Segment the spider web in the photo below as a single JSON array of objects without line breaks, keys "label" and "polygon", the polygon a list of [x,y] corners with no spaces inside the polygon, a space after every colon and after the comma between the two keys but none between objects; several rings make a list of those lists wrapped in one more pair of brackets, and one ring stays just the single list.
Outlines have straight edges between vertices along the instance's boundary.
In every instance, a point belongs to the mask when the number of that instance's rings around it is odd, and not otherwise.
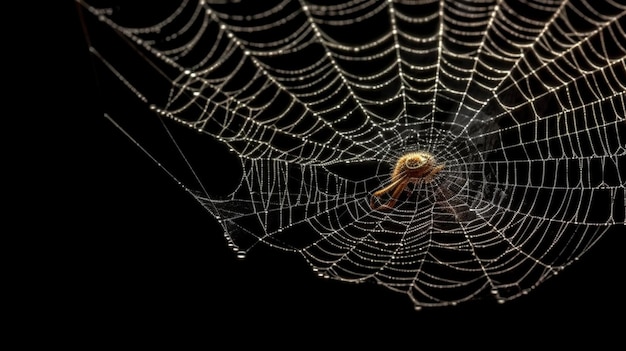
[{"label": "spider web", "polygon": [[[98,22],[118,35],[123,45],[108,47],[94,35],[89,42],[92,53],[113,78],[120,81],[168,127],[182,166],[161,165],[219,221],[229,246],[241,257],[259,244],[301,254],[319,276],[353,282],[374,281],[388,288],[408,295],[417,307],[447,305],[488,296],[502,303],[528,292],[583,255],[608,230],[626,224],[626,24],[625,1],[447,1],[441,0],[269,1],[179,1],[158,7],[149,2],[77,1]],[[409,186],[392,209],[371,209],[372,193],[388,185],[396,159],[411,151],[427,151],[444,167],[431,182]],[[223,145],[238,159],[236,165],[214,163]],[[216,166],[228,170],[225,178],[214,182]],[[197,131],[174,137],[176,125]],[[187,142],[207,138],[218,143]],[[179,169],[191,170],[187,179]]]}]

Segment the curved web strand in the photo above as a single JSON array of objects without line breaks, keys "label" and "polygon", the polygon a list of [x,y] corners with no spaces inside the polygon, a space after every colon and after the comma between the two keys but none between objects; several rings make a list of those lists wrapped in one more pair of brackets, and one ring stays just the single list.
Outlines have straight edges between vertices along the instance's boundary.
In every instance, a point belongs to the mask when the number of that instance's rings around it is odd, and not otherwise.
[{"label": "curved web strand", "polygon": [[[358,283],[371,281],[408,296],[417,307],[451,305],[477,299],[492,299],[502,302],[523,296],[585,254],[608,230],[623,230],[626,220],[626,42],[626,2],[510,0],[459,1],[437,0],[357,0],[329,2],[320,0],[216,1],[184,1],[166,6],[154,21],[133,16],[127,5],[96,7],[80,1],[96,20],[129,42],[138,65],[125,70],[122,61],[95,40],[92,52],[105,67],[159,117],[195,130],[232,150],[223,160],[235,160],[229,189],[216,189],[203,175],[202,154],[219,152],[217,148],[178,148],[199,184],[185,186],[220,223],[229,246],[241,257],[260,244],[302,255],[318,276]],[[391,174],[397,160],[413,151],[428,152],[440,167],[431,180],[400,182],[404,188],[393,188]],[[372,196],[389,187],[377,200],[394,205],[371,208]]]}]

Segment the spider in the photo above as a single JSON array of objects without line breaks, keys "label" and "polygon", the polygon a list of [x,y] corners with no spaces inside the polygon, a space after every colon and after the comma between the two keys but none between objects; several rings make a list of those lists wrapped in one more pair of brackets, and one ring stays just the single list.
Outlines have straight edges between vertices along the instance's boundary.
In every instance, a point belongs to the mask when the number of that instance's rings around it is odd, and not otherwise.
[{"label": "spider", "polygon": [[[432,182],[434,178],[445,166],[444,164],[437,164],[434,158],[430,153],[424,152],[410,152],[399,158],[391,176],[391,183],[387,186],[374,192],[370,202],[370,206],[373,210],[384,209],[392,209],[398,200],[402,192],[407,190],[408,184],[428,183]],[[383,205],[376,205],[376,199],[391,191],[391,199]]]}]

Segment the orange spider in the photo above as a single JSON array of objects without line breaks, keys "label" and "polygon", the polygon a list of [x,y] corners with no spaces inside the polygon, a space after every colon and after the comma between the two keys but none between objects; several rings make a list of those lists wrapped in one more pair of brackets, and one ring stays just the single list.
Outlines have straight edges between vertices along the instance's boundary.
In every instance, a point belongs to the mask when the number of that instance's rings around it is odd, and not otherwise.
[{"label": "orange spider", "polygon": [[[387,186],[374,192],[370,202],[370,206],[373,210],[384,209],[391,209],[395,205],[403,191],[405,191],[409,184],[430,183],[439,172],[444,169],[445,164],[437,164],[432,154],[425,152],[410,152],[399,158],[391,176],[391,183]],[[391,191],[391,199],[386,203],[379,206],[376,205],[376,199]]]}]

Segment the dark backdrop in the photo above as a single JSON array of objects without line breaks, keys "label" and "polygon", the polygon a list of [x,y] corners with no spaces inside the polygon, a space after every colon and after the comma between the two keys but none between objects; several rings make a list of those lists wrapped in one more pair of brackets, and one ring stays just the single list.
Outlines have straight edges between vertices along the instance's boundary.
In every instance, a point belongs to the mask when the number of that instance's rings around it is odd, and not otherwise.
[{"label": "dark backdrop", "polygon": [[[625,233],[610,232],[580,260],[526,296],[500,306],[491,300],[465,304],[457,307],[426,309],[416,313],[407,297],[374,285],[355,285],[317,278],[300,257],[262,248],[253,249],[245,260],[239,260],[229,249],[215,220],[135,145],[102,115],[110,100],[95,74],[75,5],[70,1],[61,4],[45,17],[57,26],[47,26],[53,33],[41,33],[43,40],[52,40],[60,46],[52,53],[58,61],[46,74],[52,75],[44,82],[56,97],[45,118],[53,119],[63,128],[49,136],[53,140],[40,148],[50,179],[54,179],[54,194],[43,201],[47,212],[54,213],[48,225],[61,234],[49,240],[62,247],[55,256],[51,287],[59,296],[48,301],[53,306],[50,323],[55,324],[55,315],[72,317],[69,335],[83,335],[95,342],[115,342],[125,335],[138,345],[148,343],[197,341],[212,349],[222,339],[235,344],[287,343],[297,349],[313,344],[331,348],[341,341],[389,348],[396,341],[410,341],[412,350],[450,345],[507,349],[515,344],[543,348],[548,341],[559,345],[576,345],[583,341],[604,343],[622,339],[618,335],[624,332],[623,250],[626,246]],[[151,113],[139,104],[129,102],[124,108],[125,118]]]}]

